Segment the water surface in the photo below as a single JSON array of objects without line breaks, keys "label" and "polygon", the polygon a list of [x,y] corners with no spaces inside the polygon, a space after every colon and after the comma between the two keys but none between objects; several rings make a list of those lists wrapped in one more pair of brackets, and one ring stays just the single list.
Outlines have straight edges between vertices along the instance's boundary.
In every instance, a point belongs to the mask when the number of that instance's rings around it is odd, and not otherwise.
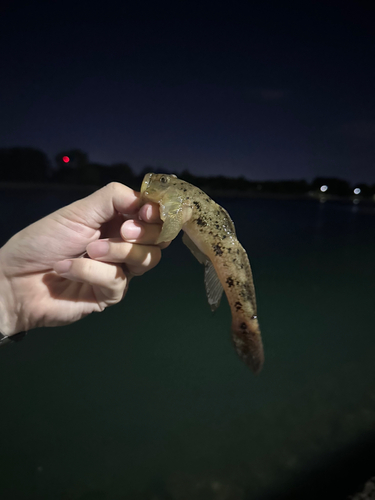
[{"label": "water surface", "polygon": [[[287,200],[218,199],[230,213],[236,225],[238,236],[250,257],[257,294],[259,319],[263,336],[266,359],[263,371],[256,378],[238,359],[230,341],[230,312],[225,299],[213,315],[204,296],[203,269],[179,240],[165,250],[159,267],[133,281],[124,302],[67,327],[33,330],[23,342],[0,351],[0,452],[0,499],[48,499],[250,499],[279,498],[315,470],[332,464],[356,444],[372,439],[375,421],[374,304],[375,251],[374,212],[372,206]],[[0,191],[0,225],[2,243],[20,228],[82,195],[78,192],[13,191]]]}]

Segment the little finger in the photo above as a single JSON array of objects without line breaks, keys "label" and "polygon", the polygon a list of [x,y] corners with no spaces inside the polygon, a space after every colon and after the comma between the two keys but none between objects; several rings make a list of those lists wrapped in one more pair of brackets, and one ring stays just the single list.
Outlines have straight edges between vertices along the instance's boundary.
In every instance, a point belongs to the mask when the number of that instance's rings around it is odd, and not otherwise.
[{"label": "little finger", "polygon": [[[72,281],[88,284],[94,287],[99,287],[102,294],[107,305],[119,302],[123,297],[128,281],[128,279],[121,266],[110,263],[106,263],[84,258],[66,260],[57,262],[54,268],[55,272],[63,277]],[[102,301],[103,297],[97,297],[98,301]]]}]

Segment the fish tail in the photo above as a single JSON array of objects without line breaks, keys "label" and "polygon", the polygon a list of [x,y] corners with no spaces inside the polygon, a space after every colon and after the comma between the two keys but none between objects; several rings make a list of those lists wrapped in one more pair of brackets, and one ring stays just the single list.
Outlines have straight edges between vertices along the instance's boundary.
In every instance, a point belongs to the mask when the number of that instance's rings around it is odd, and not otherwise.
[{"label": "fish tail", "polygon": [[232,332],[232,340],[239,356],[245,363],[255,374],[259,373],[262,368],[264,360],[264,354],[263,347],[258,320],[254,316],[251,319],[238,317],[233,320],[231,334]]}]

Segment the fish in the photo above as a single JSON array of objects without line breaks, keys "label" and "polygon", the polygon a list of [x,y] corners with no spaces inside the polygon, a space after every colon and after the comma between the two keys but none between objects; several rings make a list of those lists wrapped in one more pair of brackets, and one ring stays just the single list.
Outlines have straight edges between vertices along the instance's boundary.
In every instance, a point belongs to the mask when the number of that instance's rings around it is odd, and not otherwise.
[{"label": "fish", "polygon": [[258,321],[256,299],[252,273],[247,253],[237,238],[234,224],[227,211],[207,195],[204,191],[172,174],[146,173],[141,186],[141,198],[143,203],[150,202],[158,203],[163,224],[157,243],[168,242],[176,238],[180,231],[184,232],[182,240],[197,260],[204,265],[204,280],[208,302],[212,311],[216,310],[220,302],[224,290],[231,310],[232,319],[231,335],[234,346],[239,356],[255,374],[259,373],[264,363],[264,350]]}]

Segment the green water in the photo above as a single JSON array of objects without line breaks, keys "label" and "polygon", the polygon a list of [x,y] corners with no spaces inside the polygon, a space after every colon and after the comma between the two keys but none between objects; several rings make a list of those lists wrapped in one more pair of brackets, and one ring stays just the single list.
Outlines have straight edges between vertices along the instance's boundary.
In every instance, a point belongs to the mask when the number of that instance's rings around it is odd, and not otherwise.
[{"label": "green water", "polygon": [[[213,499],[228,500],[279,498],[315,471],[331,465],[356,444],[373,439],[375,426],[374,299],[375,258],[374,208],[358,205],[285,200],[220,200],[234,219],[240,241],[248,251],[253,271],[266,356],[264,370],[256,378],[237,358],[230,340],[230,312],[225,300],[213,315],[205,299],[202,268],[179,240],[163,252],[164,258],[156,269],[133,281],[124,302],[68,327],[32,331],[23,342],[0,351],[0,499],[122,499],[176,500]],[[81,195],[72,193],[49,194],[29,192],[0,192],[0,226],[3,241],[19,228]]]}]

